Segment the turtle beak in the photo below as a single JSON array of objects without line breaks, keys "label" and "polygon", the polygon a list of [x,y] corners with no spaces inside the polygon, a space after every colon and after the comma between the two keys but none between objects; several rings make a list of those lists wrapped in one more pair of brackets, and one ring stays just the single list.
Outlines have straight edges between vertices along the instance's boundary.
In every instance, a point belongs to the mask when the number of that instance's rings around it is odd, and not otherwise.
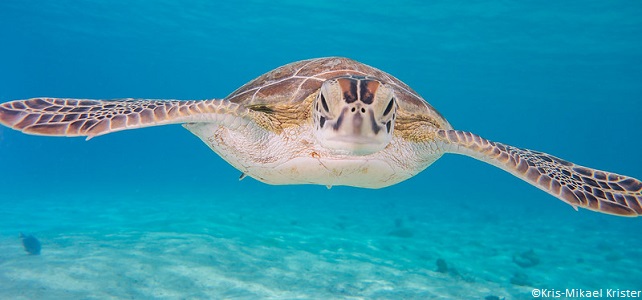
[{"label": "turtle beak", "polygon": [[341,139],[350,138],[366,140],[370,138],[374,139],[383,128],[382,124],[378,124],[375,118],[374,112],[371,108],[357,107],[344,107],[335,122],[329,122],[333,124],[332,129],[334,132],[335,137],[331,138],[332,139],[340,138]]}]

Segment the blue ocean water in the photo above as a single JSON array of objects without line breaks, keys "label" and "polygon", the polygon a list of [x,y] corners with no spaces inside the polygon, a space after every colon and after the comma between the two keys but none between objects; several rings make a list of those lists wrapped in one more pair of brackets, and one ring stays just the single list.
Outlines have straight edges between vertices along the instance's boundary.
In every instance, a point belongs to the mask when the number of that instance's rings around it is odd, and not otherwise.
[{"label": "blue ocean water", "polygon": [[[500,170],[466,157],[446,155],[418,176],[397,185],[379,190],[314,186],[268,186],[249,178],[238,182],[240,173],[207,148],[202,142],[180,126],[165,126],[116,133],[92,139],[35,137],[0,126],[0,299],[204,298],[389,299],[480,299],[493,295],[508,299],[531,299],[533,289],[642,290],[642,223],[636,218],[621,218],[573,208]],[[197,99],[222,98],[246,82],[280,65],[303,59],[327,56],[346,56],[391,73],[414,88],[448,119],[453,127],[516,146],[543,151],[586,166],[642,178],[642,4],[632,1],[574,1],[557,3],[493,1],[450,2],[296,1],[248,1],[243,3],[208,1],[34,1],[2,0],[0,6],[0,102],[42,96],[102,99],[123,98]],[[20,232],[34,234],[42,242],[42,255],[26,256],[18,237]],[[540,261],[533,267],[519,267],[513,258],[531,250]],[[438,273],[436,261],[445,260],[450,271]]]}]

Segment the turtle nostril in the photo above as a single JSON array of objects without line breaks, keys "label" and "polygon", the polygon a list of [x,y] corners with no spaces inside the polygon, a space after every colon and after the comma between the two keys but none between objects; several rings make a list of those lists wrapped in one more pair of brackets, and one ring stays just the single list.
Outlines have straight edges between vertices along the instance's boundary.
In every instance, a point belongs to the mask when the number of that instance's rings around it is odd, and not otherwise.
[{"label": "turtle nostril", "polygon": [[354,106],[351,110],[351,112],[355,112],[356,110],[356,109]]},{"label": "turtle nostril", "polygon": [[361,113],[365,113],[366,112],[365,108],[361,108]]}]

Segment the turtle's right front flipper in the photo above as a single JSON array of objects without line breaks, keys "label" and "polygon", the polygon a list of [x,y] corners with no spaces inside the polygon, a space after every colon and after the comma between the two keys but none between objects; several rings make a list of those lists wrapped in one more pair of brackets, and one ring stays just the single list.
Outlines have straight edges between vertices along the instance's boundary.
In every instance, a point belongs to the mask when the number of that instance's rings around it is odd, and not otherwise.
[{"label": "turtle's right front flipper", "polygon": [[34,99],[12,101],[0,105],[0,124],[29,134],[55,136],[85,136],[89,138],[117,131],[146,127],[170,124],[187,123],[218,123],[225,126],[238,126],[252,121],[250,116],[254,112],[238,104],[223,100],[191,100],[187,101],[138,99],[110,100],[62,99],[58,98],[32,98]]},{"label": "turtle's right front flipper", "polygon": [[581,207],[604,213],[626,216],[637,216],[642,215],[642,182],[634,178],[613,173],[593,169],[577,165],[545,153],[524,149],[490,141],[469,132],[454,130],[437,130],[437,136],[443,144],[446,152],[466,155],[483,161],[498,167],[562,200],[576,208]]}]

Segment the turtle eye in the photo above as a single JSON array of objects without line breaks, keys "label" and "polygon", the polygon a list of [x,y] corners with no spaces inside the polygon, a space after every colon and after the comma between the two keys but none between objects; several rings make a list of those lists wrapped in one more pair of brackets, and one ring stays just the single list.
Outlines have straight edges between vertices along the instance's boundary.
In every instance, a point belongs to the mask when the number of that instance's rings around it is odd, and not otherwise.
[{"label": "turtle eye", "polygon": [[392,97],[390,101],[388,104],[383,113],[383,116],[387,116],[391,111],[394,103],[395,101],[394,97],[393,99]]},{"label": "turtle eye", "polygon": [[322,106],[325,111],[329,113],[329,108],[325,98],[323,94],[322,93],[320,98]]}]

